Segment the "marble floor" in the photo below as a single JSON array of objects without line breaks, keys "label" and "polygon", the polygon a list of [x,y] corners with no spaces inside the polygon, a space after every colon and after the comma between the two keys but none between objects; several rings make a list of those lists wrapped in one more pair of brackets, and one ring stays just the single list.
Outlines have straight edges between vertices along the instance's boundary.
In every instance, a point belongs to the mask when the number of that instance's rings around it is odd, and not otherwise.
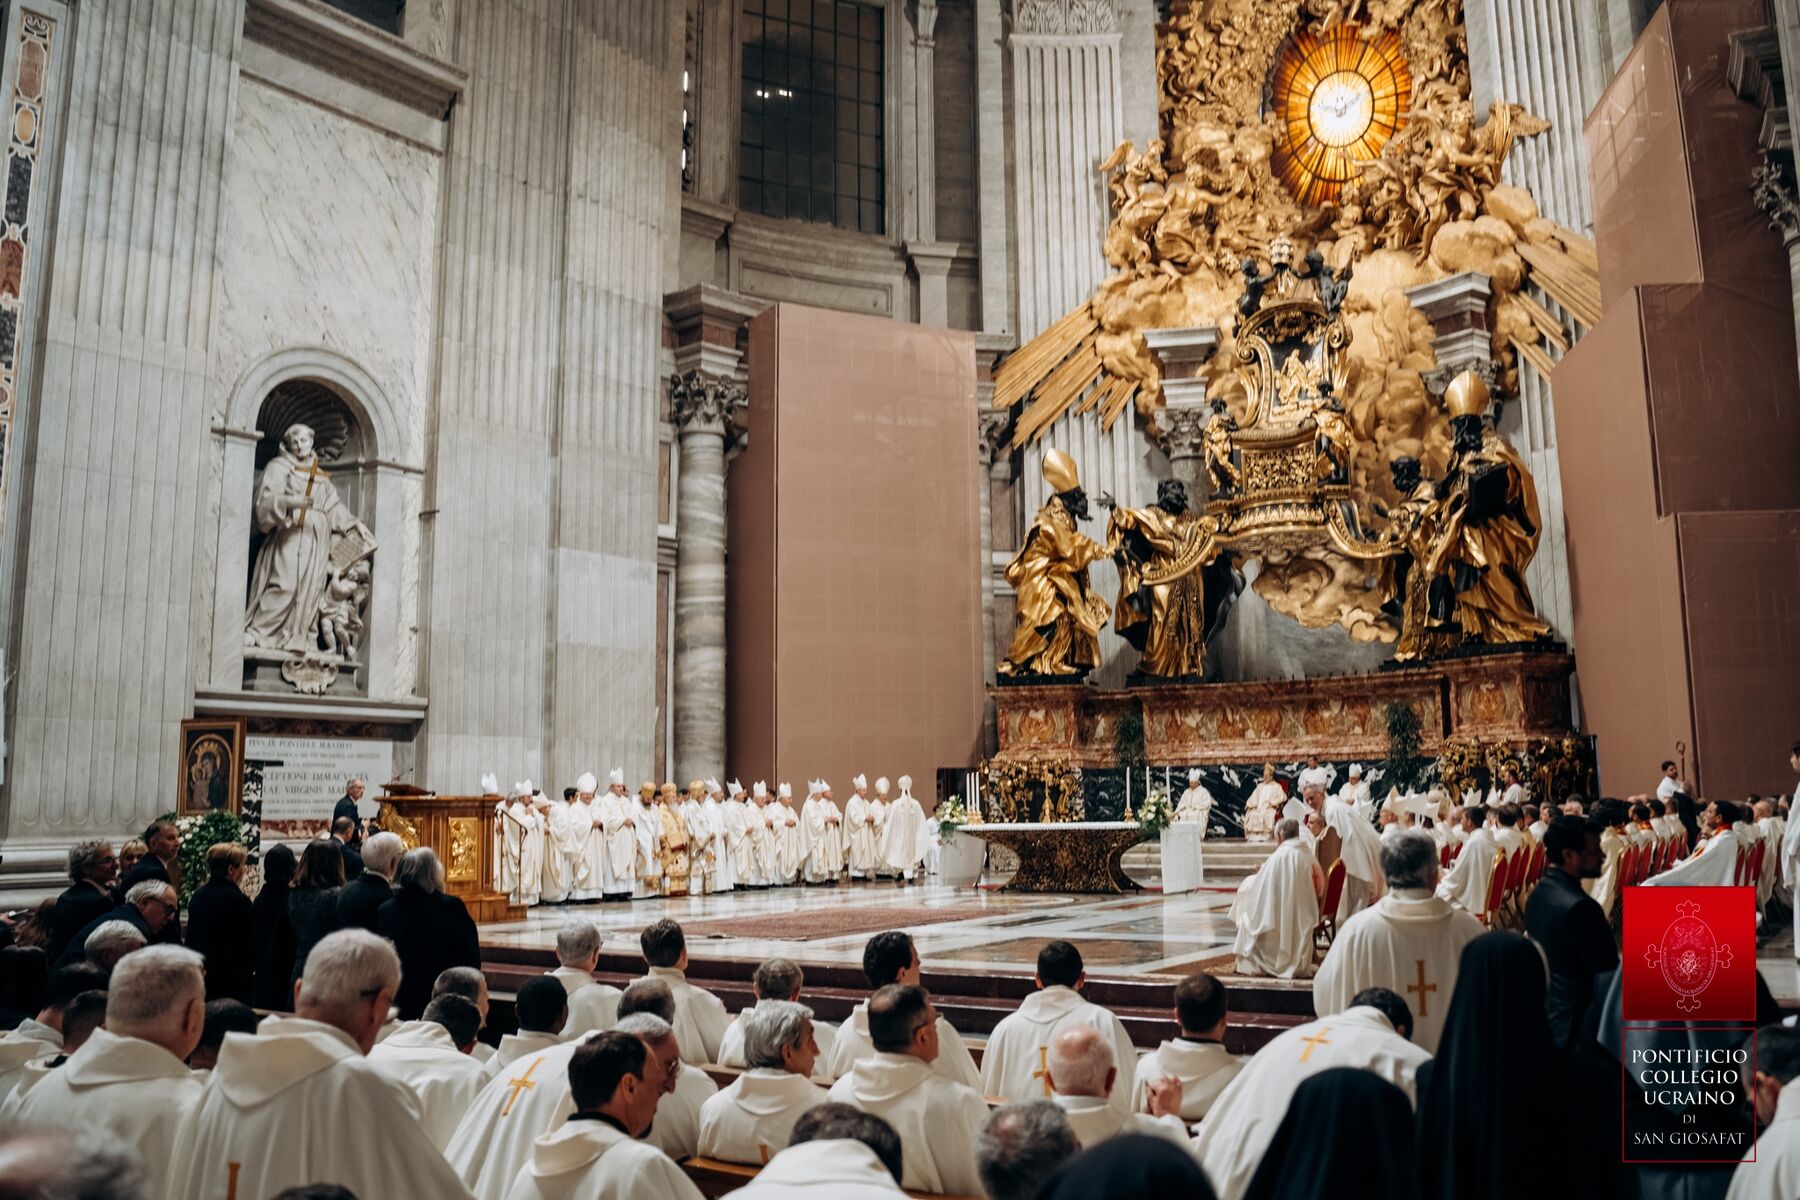
[{"label": "marble floor", "polygon": [[[667,915],[685,923],[792,913],[797,927],[831,907],[952,908],[962,913],[978,907],[983,914],[911,929],[926,969],[974,972],[1031,972],[1040,946],[1051,939],[1067,939],[1081,946],[1091,976],[1124,978],[1179,976],[1229,951],[1234,930],[1225,912],[1232,898],[1229,890],[1203,891],[1168,897],[1150,892],[1128,896],[1032,895],[931,884],[903,887],[887,884],[788,889],[615,904],[575,905],[534,909],[524,921],[482,925],[481,938],[486,944],[552,948],[558,923],[577,913],[602,925],[610,949],[633,943],[644,926]],[[794,939],[714,937],[690,941],[690,956],[758,960],[779,954],[805,963],[858,964],[869,933]]]}]

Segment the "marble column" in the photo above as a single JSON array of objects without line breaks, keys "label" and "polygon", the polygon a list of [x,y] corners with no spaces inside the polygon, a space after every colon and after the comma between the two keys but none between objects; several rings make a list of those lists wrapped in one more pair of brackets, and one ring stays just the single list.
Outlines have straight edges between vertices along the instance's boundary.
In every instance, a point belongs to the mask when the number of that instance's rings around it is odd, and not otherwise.
[{"label": "marble column", "polygon": [[1204,503],[1209,488],[1204,468],[1204,432],[1208,415],[1207,410],[1189,405],[1164,407],[1157,413],[1157,430],[1169,459],[1171,474],[1186,487],[1189,504],[1197,508]]},{"label": "marble column", "polygon": [[691,779],[721,776],[724,769],[726,738],[726,604],[725,453],[734,410],[746,404],[746,386],[736,379],[695,369],[673,376],[670,386],[671,419],[677,431],[679,449],[676,506],[678,532],[672,646],[673,664],[674,773],[683,786]]}]

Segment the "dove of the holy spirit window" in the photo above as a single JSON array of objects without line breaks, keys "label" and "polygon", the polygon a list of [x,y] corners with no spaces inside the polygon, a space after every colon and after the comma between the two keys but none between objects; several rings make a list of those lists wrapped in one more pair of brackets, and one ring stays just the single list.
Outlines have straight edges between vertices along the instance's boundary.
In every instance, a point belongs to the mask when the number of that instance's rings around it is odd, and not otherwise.
[{"label": "dove of the holy spirit window", "polygon": [[1363,162],[1377,158],[1388,141],[1405,123],[1413,85],[1398,34],[1390,31],[1368,37],[1357,25],[1343,24],[1323,32],[1299,31],[1282,47],[1271,83],[1272,104],[1280,122],[1274,161],[1275,172],[1301,204],[1316,206],[1336,201],[1345,182],[1357,175]]}]

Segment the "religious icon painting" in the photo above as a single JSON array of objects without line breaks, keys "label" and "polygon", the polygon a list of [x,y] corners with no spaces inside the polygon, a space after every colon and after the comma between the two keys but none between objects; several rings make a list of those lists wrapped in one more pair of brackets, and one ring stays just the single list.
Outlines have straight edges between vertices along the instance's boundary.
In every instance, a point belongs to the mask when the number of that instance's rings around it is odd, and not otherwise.
[{"label": "religious icon painting", "polygon": [[181,726],[179,768],[175,809],[178,815],[194,815],[217,811],[239,812],[241,803],[244,727],[242,720],[205,718],[184,721]]}]

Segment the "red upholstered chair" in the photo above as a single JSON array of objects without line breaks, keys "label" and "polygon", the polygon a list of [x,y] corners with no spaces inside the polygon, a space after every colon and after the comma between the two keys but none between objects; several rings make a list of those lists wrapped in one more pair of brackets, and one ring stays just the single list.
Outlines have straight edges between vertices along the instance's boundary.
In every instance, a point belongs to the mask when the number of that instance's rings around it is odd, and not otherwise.
[{"label": "red upholstered chair", "polygon": [[1508,875],[1508,858],[1504,851],[1499,851],[1490,878],[1490,883],[1483,911],[1479,916],[1482,921],[1491,927],[1497,919],[1505,894],[1505,886]]},{"label": "red upholstered chair", "polygon": [[1335,915],[1341,899],[1346,879],[1346,865],[1340,857],[1332,865],[1327,874],[1325,894],[1321,907],[1321,916],[1314,930],[1315,944],[1321,942],[1327,949],[1333,943],[1336,930]]},{"label": "red upholstered chair", "polygon": [[1636,845],[1627,845],[1621,854],[1618,875],[1620,887],[1632,886],[1638,882],[1638,873],[1640,858],[1640,847]]},{"label": "red upholstered chair", "polygon": [[1529,881],[1534,887],[1542,876],[1546,867],[1547,853],[1541,841],[1535,848],[1529,870]]},{"label": "red upholstered chair", "polygon": [[1766,842],[1759,840],[1752,849],[1751,855],[1752,861],[1746,882],[1751,885],[1760,887],[1762,878],[1765,855]]},{"label": "red upholstered chair", "polygon": [[1751,848],[1740,846],[1736,853],[1734,868],[1733,885],[1742,887],[1746,882],[1749,872],[1751,853]]},{"label": "red upholstered chair", "polygon": [[1442,869],[1448,869],[1452,861],[1454,847],[1449,844],[1440,847],[1440,865]]}]

